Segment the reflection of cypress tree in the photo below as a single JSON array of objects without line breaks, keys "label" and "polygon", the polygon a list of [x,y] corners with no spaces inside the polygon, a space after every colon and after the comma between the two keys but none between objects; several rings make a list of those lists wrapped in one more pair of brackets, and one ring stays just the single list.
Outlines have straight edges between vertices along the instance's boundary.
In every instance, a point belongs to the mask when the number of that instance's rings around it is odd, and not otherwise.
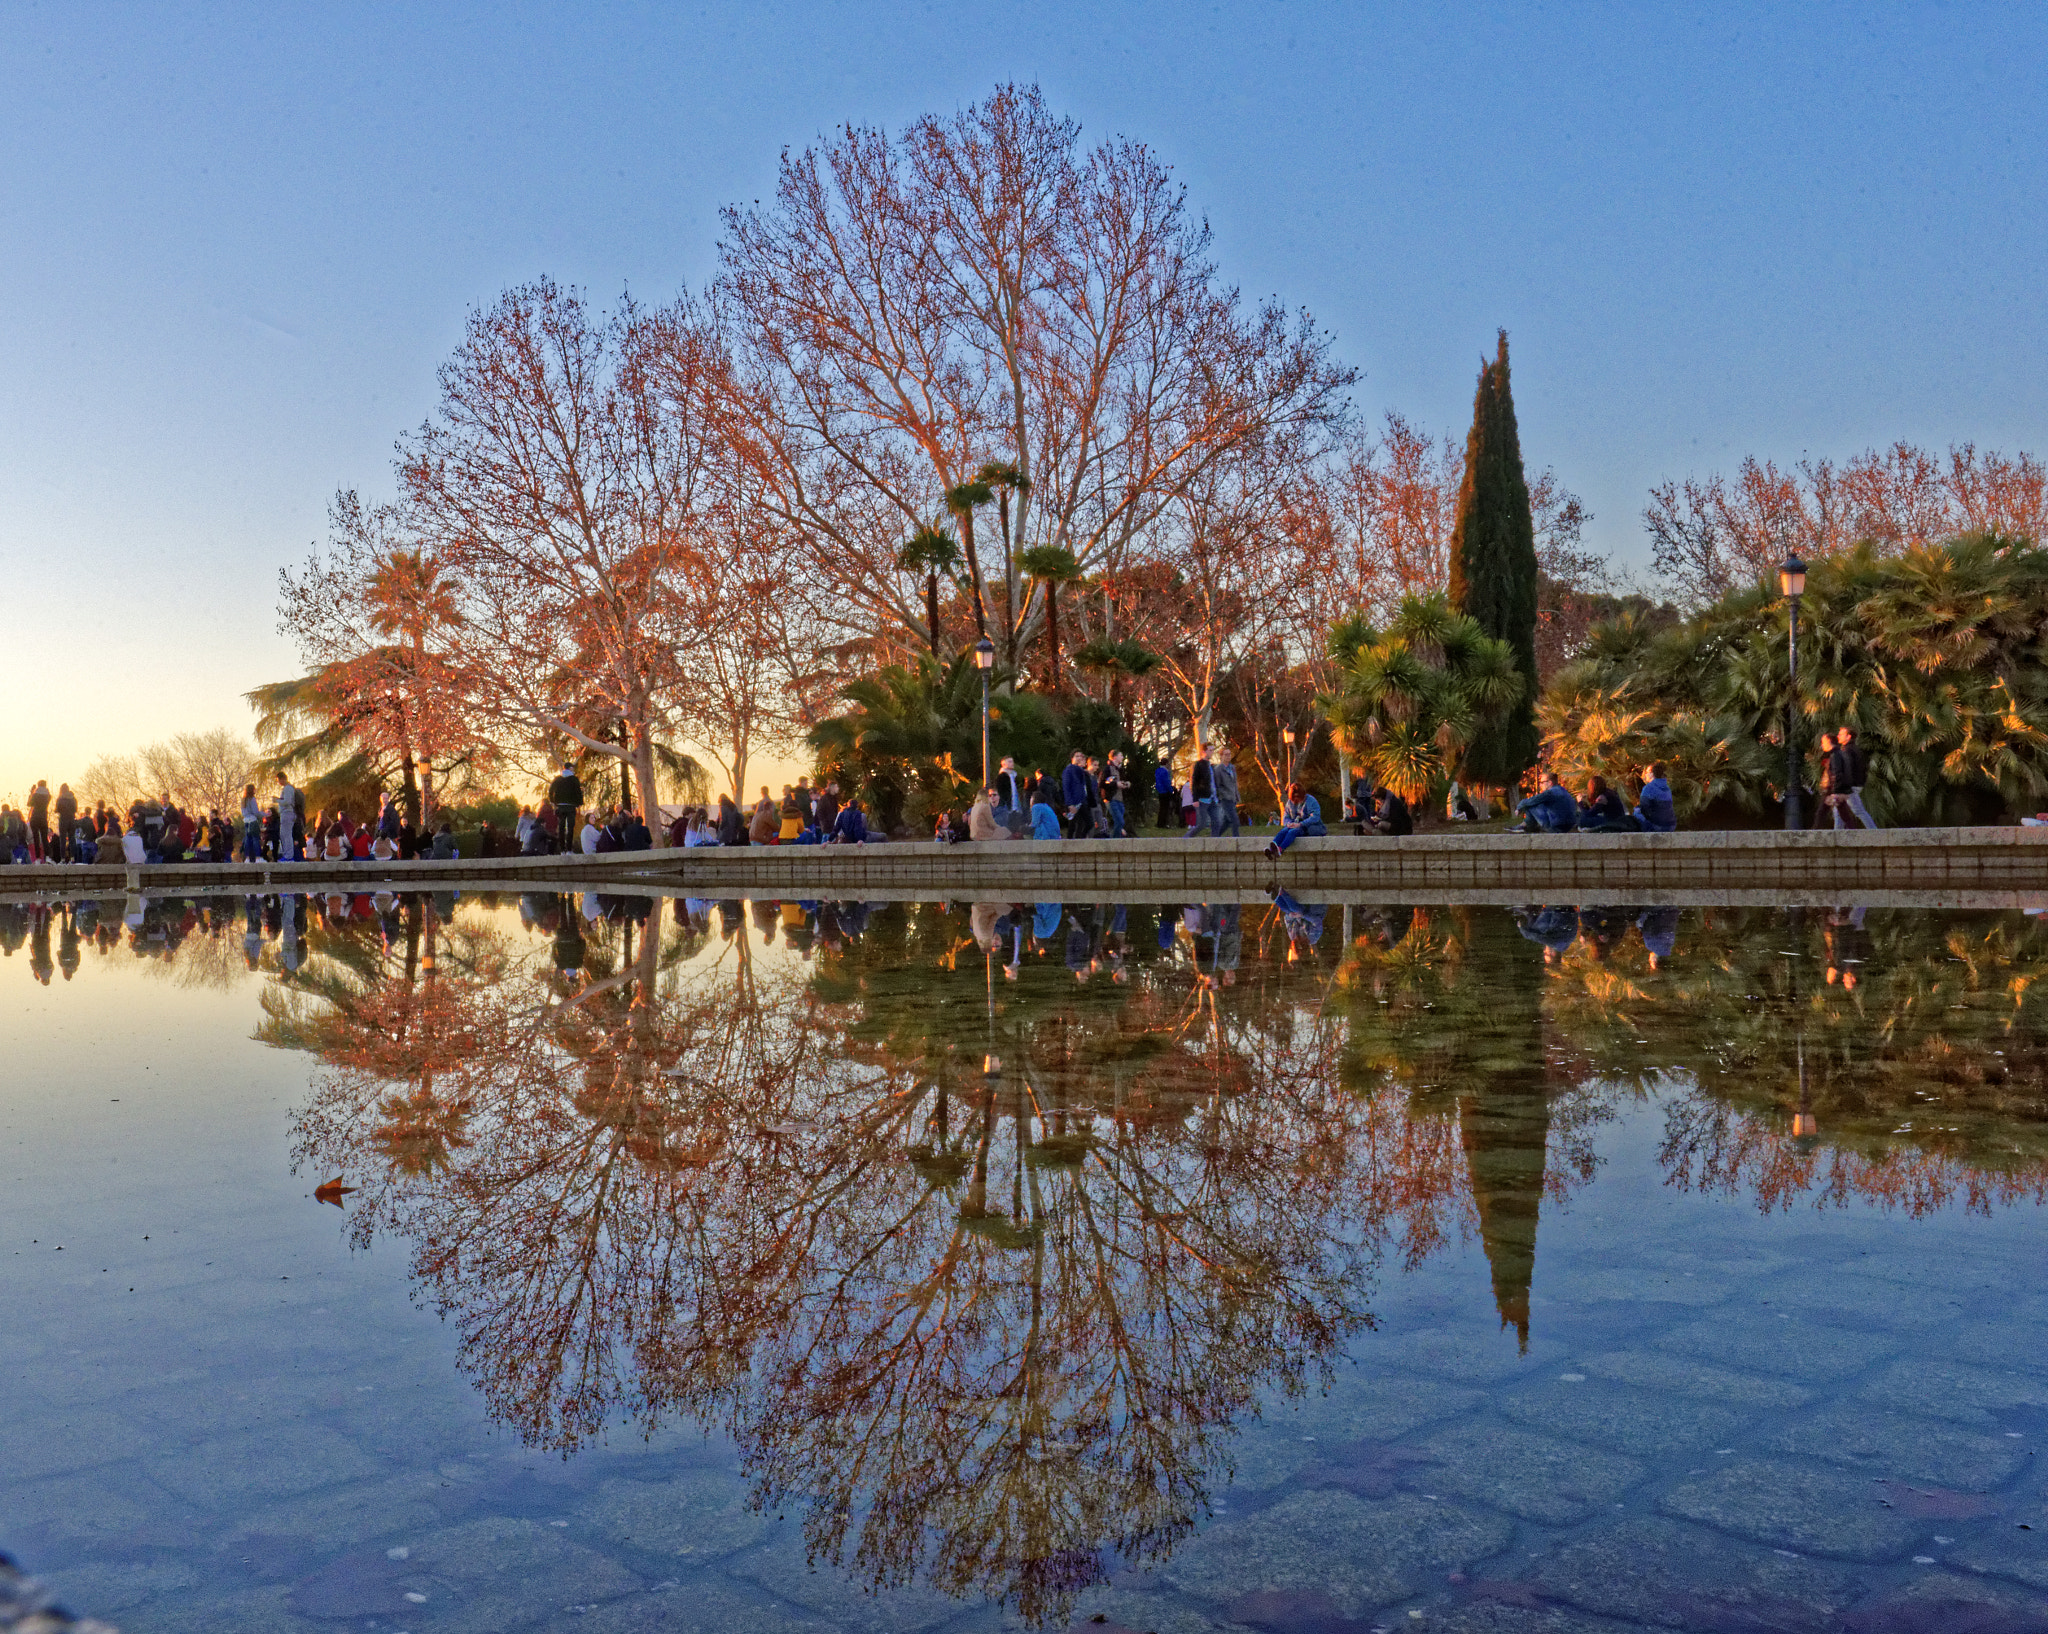
[{"label": "reflection of cypress tree", "polygon": [[1469,1033],[1457,1076],[1460,1130],[1496,1304],[1503,1326],[1514,1325],[1521,1347],[1526,1351],[1540,1205],[1544,1187],[1550,1114],[1541,1008],[1545,980],[1540,947],[1516,934],[1508,917],[1497,913],[1478,916],[1471,927],[1476,968],[1468,972],[1491,998],[1486,1025]]}]

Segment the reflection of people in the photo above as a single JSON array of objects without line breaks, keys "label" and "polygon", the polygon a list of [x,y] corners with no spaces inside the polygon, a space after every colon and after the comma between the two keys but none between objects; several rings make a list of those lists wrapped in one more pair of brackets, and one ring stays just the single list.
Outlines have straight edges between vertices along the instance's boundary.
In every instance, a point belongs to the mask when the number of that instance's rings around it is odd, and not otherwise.
[{"label": "reflection of people", "polygon": [[1866,978],[1871,943],[1864,927],[1866,908],[1857,906],[1851,908],[1838,907],[1832,910],[1824,926],[1823,935],[1826,957],[1825,982],[1831,986],[1839,984],[1844,993],[1852,992]]},{"label": "reflection of people", "polygon": [[1672,905],[1646,909],[1637,920],[1637,928],[1648,954],[1651,968],[1655,970],[1672,957],[1675,946],[1675,938],[1681,911]]},{"label": "reflection of people", "polygon": [[1575,906],[1544,906],[1514,910],[1521,936],[1543,946],[1545,963],[1556,963],[1577,939],[1579,931],[1579,917]]}]

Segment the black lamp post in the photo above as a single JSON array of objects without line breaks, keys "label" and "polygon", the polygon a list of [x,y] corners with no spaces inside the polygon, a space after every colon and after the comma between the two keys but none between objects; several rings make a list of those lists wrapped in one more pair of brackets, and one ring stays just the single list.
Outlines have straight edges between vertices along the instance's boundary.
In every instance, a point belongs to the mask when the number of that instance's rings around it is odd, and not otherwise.
[{"label": "black lamp post", "polygon": [[[1283,728],[1282,735],[1286,748],[1286,767],[1285,782],[1290,787],[1292,783],[1292,758],[1296,735],[1295,730],[1290,726]],[[1285,803],[1285,792],[1283,788],[1283,806]]]},{"label": "black lamp post", "polygon": [[991,785],[991,772],[989,730],[989,679],[994,659],[995,649],[991,640],[984,635],[974,647],[975,663],[981,675],[982,691],[981,723],[982,731],[982,790],[986,791]]},{"label": "black lamp post", "polygon": [[1806,564],[1796,555],[1788,555],[1781,566],[1779,575],[1781,590],[1789,602],[1789,631],[1788,640],[1789,684],[1785,715],[1786,783],[1784,826],[1788,831],[1803,828],[1800,798],[1801,766],[1796,734],[1798,687],[1798,625],[1800,601],[1805,587]]}]

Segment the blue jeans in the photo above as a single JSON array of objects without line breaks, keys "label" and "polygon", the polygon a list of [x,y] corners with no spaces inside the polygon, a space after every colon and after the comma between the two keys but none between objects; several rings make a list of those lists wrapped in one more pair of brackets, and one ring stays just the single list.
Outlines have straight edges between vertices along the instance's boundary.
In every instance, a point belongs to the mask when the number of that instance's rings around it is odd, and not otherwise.
[{"label": "blue jeans", "polygon": [[253,862],[260,859],[262,847],[261,829],[253,825],[245,825],[242,838],[241,857],[244,862]]},{"label": "blue jeans", "polygon": [[1120,800],[1107,801],[1110,837],[1129,837],[1126,825],[1126,807],[1124,802]]},{"label": "blue jeans", "polygon": [[1848,827],[1843,818],[1844,804],[1856,816],[1864,828],[1873,830],[1879,828],[1868,812],[1861,797],[1861,789],[1842,794],[1839,798],[1841,803],[1830,805],[1834,827],[1838,829]]},{"label": "blue jeans", "polygon": [[1201,799],[1196,802],[1196,820],[1186,831],[1184,838],[1191,838],[1209,833],[1216,823],[1216,802],[1211,799]]},{"label": "blue jeans", "polygon": [[1319,820],[1302,824],[1282,826],[1276,833],[1272,841],[1274,849],[1285,852],[1295,840],[1305,835],[1311,837],[1326,837],[1328,832],[1326,825]]},{"label": "blue jeans", "polygon": [[1236,803],[1231,801],[1213,801],[1208,803],[1211,816],[1213,834],[1220,838],[1227,830],[1232,836],[1241,835],[1241,831]]}]

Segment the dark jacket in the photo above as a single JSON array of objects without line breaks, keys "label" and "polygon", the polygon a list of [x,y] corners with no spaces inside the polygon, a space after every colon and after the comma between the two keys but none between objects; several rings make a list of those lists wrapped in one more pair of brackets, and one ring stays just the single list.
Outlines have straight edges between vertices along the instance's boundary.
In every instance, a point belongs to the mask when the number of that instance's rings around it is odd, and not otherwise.
[{"label": "dark jacket", "polygon": [[1015,770],[999,771],[995,776],[994,786],[998,791],[999,804],[1002,809],[1024,810],[1028,804],[1023,775]]},{"label": "dark jacket", "polygon": [[1675,809],[1668,782],[1662,778],[1653,778],[1644,784],[1635,812],[1636,819],[1644,830],[1655,832],[1674,832],[1676,827]]},{"label": "dark jacket", "polygon": [[1191,775],[1192,793],[1198,802],[1213,798],[1212,766],[1208,760],[1198,758],[1194,763]]},{"label": "dark jacket", "polygon": [[1061,773],[1062,805],[1070,811],[1093,803],[1092,780],[1084,768],[1070,762]]},{"label": "dark jacket", "polygon": [[840,841],[850,843],[864,843],[868,836],[864,816],[857,808],[848,807],[838,813],[834,827],[834,835]]},{"label": "dark jacket", "polygon": [[1411,835],[1413,831],[1412,815],[1405,798],[1389,789],[1375,804],[1373,816],[1375,823],[1385,824],[1390,836],[1398,837]]},{"label": "dark jacket", "polygon": [[721,847],[744,845],[748,843],[746,820],[736,806],[722,802],[716,824]]},{"label": "dark jacket", "polygon": [[565,771],[554,778],[549,785],[549,802],[558,806],[580,807],[584,802],[584,794],[578,777],[572,772]]},{"label": "dark jacket", "polygon": [[652,849],[652,836],[648,825],[637,816],[625,827],[623,848],[628,851],[643,851]]}]

